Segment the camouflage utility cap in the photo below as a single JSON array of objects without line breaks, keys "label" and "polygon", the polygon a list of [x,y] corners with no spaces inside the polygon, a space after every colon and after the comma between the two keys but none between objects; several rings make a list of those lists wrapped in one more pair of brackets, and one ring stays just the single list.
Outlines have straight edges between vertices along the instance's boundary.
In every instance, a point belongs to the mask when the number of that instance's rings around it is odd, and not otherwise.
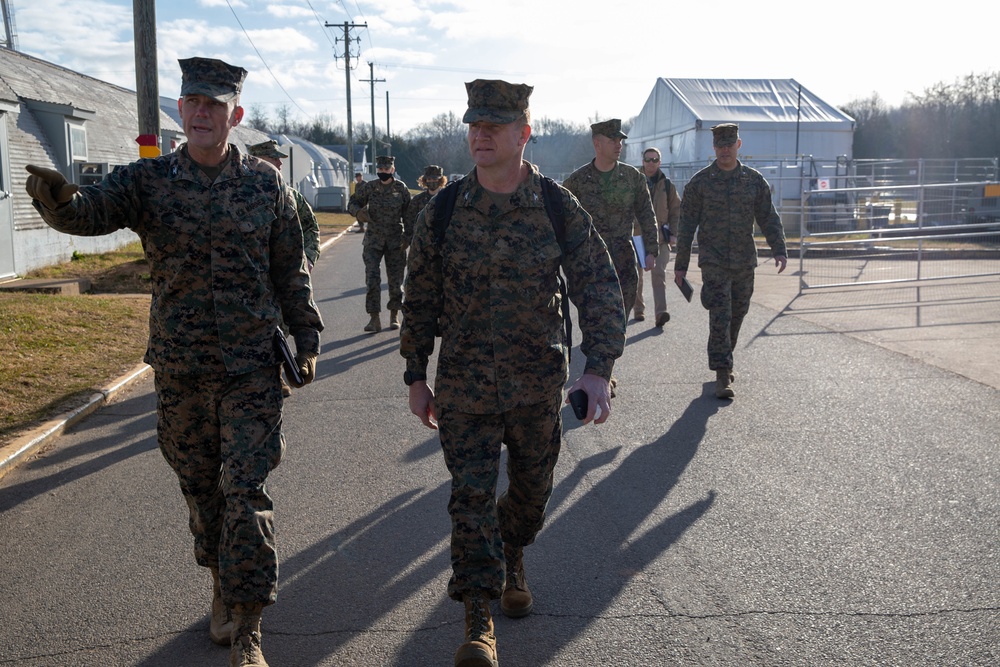
[{"label": "camouflage utility cap", "polygon": [[222,103],[226,103],[238,97],[241,91],[243,83],[248,73],[245,69],[230,65],[220,60],[196,57],[177,61],[180,65],[182,73],[181,97],[194,94],[203,95]]},{"label": "camouflage utility cap", "polygon": [[381,155],[376,157],[376,164],[377,168],[382,168],[386,169],[394,167],[394,156]]},{"label": "camouflage utility cap", "polygon": [[248,154],[259,157],[265,157],[283,159],[289,156],[278,149],[278,143],[274,140],[269,140],[248,147]]},{"label": "camouflage utility cap", "polygon": [[443,170],[441,166],[435,165],[430,165],[425,168],[423,176],[425,180],[433,180],[440,179],[443,175]]},{"label": "camouflage utility cap", "polygon": [[592,135],[600,135],[615,139],[626,139],[628,135],[621,131],[621,119],[614,118],[596,123],[591,125]]},{"label": "camouflage utility cap", "polygon": [[468,108],[463,117],[463,123],[486,122],[500,124],[512,123],[525,115],[529,105],[529,99],[534,87],[524,84],[513,84],[500,80],[478,80],[466,83],[468,98]]},{"label": "camouflage utility cap", "polygon": [[739,128],[737,124],[733,123],[724,123],[713,126],[711,129],[713,133],[713,145],[718,146],[726,146],[735,144],[739,138],[738,132]]}]

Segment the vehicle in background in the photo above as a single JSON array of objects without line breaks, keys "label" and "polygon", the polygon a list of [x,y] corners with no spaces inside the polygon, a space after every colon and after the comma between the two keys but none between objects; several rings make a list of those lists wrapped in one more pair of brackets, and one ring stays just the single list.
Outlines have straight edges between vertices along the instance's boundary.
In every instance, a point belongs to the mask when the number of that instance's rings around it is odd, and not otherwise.
[{"label": "vehicle in background", "polygon": [[966,221],[970,224],[996,223],[1000,221],[1000,183],[990,183],[983,185],[975,186],[969,196],[966,211]]}]

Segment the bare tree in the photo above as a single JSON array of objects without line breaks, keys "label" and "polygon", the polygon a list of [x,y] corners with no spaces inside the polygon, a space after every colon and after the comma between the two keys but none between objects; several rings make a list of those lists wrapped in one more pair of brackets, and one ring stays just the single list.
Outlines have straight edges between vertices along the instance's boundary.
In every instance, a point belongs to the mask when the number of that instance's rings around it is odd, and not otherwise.
[{"label": "bare tree", "polygon": [[853,157],[858,158],[875,158],[884,156],[894,153],[896,149],[889,109],[877,92],[873,92],[870,97],[854,100],[840,109],[855,120],[855,127],[853,147]]},{"label": "bare tree", "polygon": [[268,132],[270,123],[265,110],[262,105],[254,103],[250,107],[250,113],[246,122],[253,129],[264,132]]},{"label": "bare tree", "polygon": [[429,122],[413,128],[406,136],[412,142],[422,139],[423,157],[424,165],[436,164],[442,167],[446,173],[465,173],[471,169],[472,164],[467,145],[467,126],[452,112],[438,114]]},{"label": "bare tree", "polygon": [[594,156],[591,132],[589,125],[571,123],[564,120],[544,117],[532,121],[533,134],[537,139],[536,145],[529,148],[528,159],[537,164],[542,173],[560,180],[579,167],[591,160]]},{"label": "bare tree", "polygon": [[274,128],[275,133],[282,134],[289,134],[291,130],[291,110],[288,104],[284,104],[279,106],[276,112],[277,118],[276,125]]}]

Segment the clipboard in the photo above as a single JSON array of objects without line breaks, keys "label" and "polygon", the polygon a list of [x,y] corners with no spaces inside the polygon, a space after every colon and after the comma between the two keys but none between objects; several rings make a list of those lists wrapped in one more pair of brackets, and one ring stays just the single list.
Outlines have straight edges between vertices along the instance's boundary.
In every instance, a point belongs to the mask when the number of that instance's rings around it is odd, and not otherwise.
[{"label": "clipboard", "polygon": [[691,302],[693,294],[693,288],[689,281],[685,277],[678,286],[682,294],[688,302]]},{"label": "clipboard", "polygon": [[646,253],[643,239],[641,235],[636,235],[632,237],[634,249],[635,251],[638,263],[642,269],[646,269],[646,261],[645,263]]},{"label": "clipboard", "polygon": [[298,365],[295,361],[285,337],[280,328],[276,328],[274,336],[274,345],[275,349],[282,361],[286,375],[293,385],[300,386],[303,384],[303,379],[299,371]]}]

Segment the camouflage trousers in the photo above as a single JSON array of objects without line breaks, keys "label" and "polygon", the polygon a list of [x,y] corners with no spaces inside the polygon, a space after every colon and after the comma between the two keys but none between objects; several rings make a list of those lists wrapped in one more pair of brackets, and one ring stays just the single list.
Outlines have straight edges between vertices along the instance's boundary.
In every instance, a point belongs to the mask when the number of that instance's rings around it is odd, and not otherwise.
[{"label": "camouflage trousers", "polygon": [[281,389],[279,381],[280,367],[275,366],[236,376],[210,374],[188,375],[155,374],[158,443],[163,456],[178,476],[181,490],[189,509],[189,528],[194,537],[194,555],[199,566],[219,568],[223,601],[230,606],[239,603],[272,603],[276,600],[278,567],[273,526],[273,505],[265,486],[267,476],[280,462],[284,448]]},{"label": "camouflage trousers", "polygon": [[623,299],[624,311],[627,317],[635,303],[638,286],[638,271],[643,270],[638,265],[633,245],[630,240],[620,248],[617,248],[612,258],[620,284]]},{"label": "camouflage trousers", "polygon": [[363,252],[366,276],[366,313],[375,314],[381,312],[381,276],[380,265],[384,256],[389,292],[389,297],[387,305],[388,310],[402,310],[402,286],[406,260],[406,256],[399,240],[380,240],[366,235]]},{"label": "camouflage trousers", "polygon": [[[504,543],[519,548],[531,544],[543,526],[546,506],[553,489],[553,474],[562,442],[561,395],[551,402],[522,407],[497,415],[477,415],[444,410],[438,416],[439,431],[444,458],[452,478],[451,493],[448,508],[452,523],[451,558],[453,573],[448,586],[448,596],[460,601],[464,593],[484,591],[493,599],[500,598],[505,582]],[[500,497],[496,497],[501,443],[506,445],[508,453],[507,470],[509,486]]]},{"label": "camouflage trousers", "polygon": [[710,328],[707,348],[709,367],[712,370],[733,368],[733,350],[736,345],[743,320],[749,309],[754,288],[754,268],[729,269],[711,265],[700,267],[703,281],[700,297],[703,307],[709,310],[709,318]]},{"label": "camouflage trousers", "polygon": [[[654,302],[654,314],[658,315],[668,312],[666,301],[666,287],[667,283],[666,272],[670,259],[670,245],[666,243],[659,243],[659,253],[655,259],[655,264],[650,272]],[[645,304],[643,294],[643,276],[645,272],[637,266],[637,287],[634,305],[634,311],[636,315],[645,313]]]}]

